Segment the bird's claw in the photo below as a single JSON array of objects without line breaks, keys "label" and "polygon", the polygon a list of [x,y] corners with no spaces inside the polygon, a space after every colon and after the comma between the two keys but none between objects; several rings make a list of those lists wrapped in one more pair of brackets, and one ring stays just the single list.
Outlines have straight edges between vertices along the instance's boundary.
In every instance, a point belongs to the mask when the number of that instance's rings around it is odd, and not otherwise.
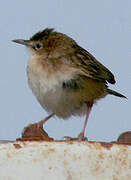
[{"label": "bird's claw", "polygon": [[68,136],[64,136],[64,138],[63,136],[64,140],[71,141],[88,141],[87,137],[83,137],[79,136],[75,138]]}]

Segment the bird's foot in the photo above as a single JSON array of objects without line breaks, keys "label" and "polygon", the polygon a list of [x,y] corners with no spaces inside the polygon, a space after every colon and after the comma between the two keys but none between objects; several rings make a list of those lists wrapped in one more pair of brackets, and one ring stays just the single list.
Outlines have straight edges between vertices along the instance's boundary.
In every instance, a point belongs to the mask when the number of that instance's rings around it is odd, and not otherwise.
[{"label": "bird's foot", "polygon": [[78,138],[74,138],[69,136],[64,136],[63,139],[69,141],[73,141],[78,140]]},{"label": "bird's foot", "polygon": [[88,138],[84,136],[84,133],[82,131],[78,136],[78,140],[81,141],[88,141]]},{"label": "bird's foot", "polygon": [[87,137],[83,136],[80,134],[81,135],[77,135],[79,136],[75,138],[68,136],[64,136],[64,139],[68,141],[80,141],[78,142],[83,141],[88,141]]}]

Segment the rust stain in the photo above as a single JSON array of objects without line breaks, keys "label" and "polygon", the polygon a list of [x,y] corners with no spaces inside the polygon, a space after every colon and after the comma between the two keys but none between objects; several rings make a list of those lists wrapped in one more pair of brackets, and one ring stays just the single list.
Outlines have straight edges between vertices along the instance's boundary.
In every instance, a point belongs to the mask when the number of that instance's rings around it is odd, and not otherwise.
[{"label": "rust stain", "polygon": [[64,153],[67,153],[69,151],[66,149],[64,149]]},{"label": "rust stain", "polygon": [[104,160],[104,155],[105,154],[101,153],[98,155],[101,160]]},{"label": "rust stain", "polygon": [[96,165],[96,167],[94,169],[95,172],[99,172],[100,170],[100,169],[99,165]]},{"label": "rust stain", "polygon": [[23,141],[22,144],[25,148],[26,147],[28,146],[26,142]]},{"label": "rust stain", "polygon": [[18,149],[23,148],[19,145],[21,144],[13,144],[16,149]]},{"label": "rust stain", "polygon": [[102,147],[103,149],[103,147],[107,149],[108,150],[110,150],[114,144],[117,144],[115,143],[111,143],[101,142],[89,141],[87,142],[94,145],[94,146],[97,150],[101,150]]},{"label": "rust stain", "polygon": [[108,150],[110,150],[112,148],[113,144],[111,143],[100,142],[101,146],[107,149]]},{"label": "rust stain", "polygon": [[113,180],[118,180],[118,178],[117,177],[113,177]]},{"label": "rust stain", "polygon": [[50,148],[49,151],[51,152],[55,152],[55,149],[54,148]]},{"label": "rust stain", "polygon": [[11,153],[7,153],[7,157],[10,158],[12,157],[12,154]]},{"label": "rust stain", "polygon": [[73,142],[71,141],[64,141],[67,142],[69,144],[73,144]]}]

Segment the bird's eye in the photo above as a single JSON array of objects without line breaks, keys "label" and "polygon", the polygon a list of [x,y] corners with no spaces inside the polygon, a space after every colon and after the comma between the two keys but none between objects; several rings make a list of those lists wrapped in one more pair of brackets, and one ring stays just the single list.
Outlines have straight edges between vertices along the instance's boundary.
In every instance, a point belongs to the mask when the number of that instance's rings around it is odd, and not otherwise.
[{"label": "bird's eye", "polygon": [[42,43],[38,42],[32,47],[36,50],[38,50],[42,48],[43,47]]}]

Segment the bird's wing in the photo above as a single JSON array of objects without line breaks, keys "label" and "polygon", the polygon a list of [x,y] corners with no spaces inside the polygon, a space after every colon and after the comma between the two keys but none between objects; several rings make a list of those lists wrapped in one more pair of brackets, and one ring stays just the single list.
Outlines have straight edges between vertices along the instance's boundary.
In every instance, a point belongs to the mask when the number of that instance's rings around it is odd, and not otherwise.
[{"label": "bird's wing", "polygon": [[112,84],[116,83],[115,82],[114,75],[103,65],[98,61],[87,51],[81,47],[76,44],[72,47],[74,48],[74,52],[70,58],[71,59],[73,64],[76,65],[80,70],[81,68],[82,73],[83,73],[87,76],[91,78],[106,82],[106,81]]}]

